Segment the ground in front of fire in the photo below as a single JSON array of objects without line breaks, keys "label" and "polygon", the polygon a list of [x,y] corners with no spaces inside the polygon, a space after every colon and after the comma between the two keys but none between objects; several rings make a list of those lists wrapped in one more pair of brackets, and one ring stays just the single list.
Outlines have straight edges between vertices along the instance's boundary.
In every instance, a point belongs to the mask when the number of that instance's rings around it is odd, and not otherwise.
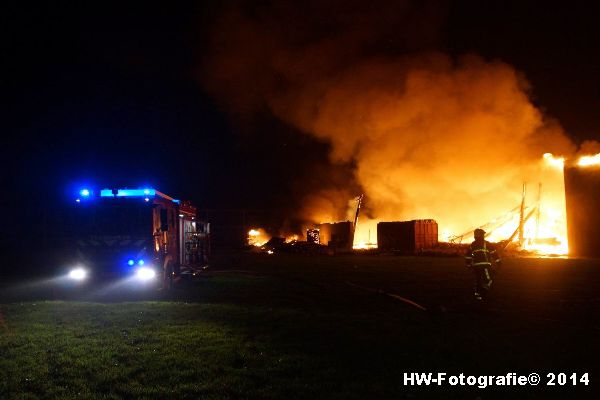
[{"label": "ground in front of fire", "polygon": [[[507,398],[558,398],[572,393],[593,396],[597,366],[600,299],[600,282],[594,261],[553,258],[505,258],[502,269],[495,276],[489,304],[481,305],[472,300],[471,276],[461,257],[428,257],[381,255],[338,255],[272,254],[264,253],[215,254],[212,266],[197,277],[182,281],[168,294],[150,291],[56,289],[45,282],[8,282],[3,285],[1,302],[0,371],[2,397],[61,398],[216,398],[275,399],[333,398],[346,399],[383,398]],[[411,384],[404,376],[414,372],[496,376],[540,374],[540,386],[463,386]],[[547,386],[554,374],[554,385]]]}]

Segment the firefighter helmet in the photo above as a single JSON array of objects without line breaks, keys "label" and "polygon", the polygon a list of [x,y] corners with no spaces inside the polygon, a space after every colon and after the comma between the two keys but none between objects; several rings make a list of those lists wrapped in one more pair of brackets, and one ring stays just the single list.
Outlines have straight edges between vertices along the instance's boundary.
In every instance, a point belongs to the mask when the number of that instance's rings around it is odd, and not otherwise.
[{"label": "firefighter helmet", "polygon": [[474,233],[474,237],[476,238],[481,237],[481,238],[485,237],[486,232],[482,229],[478,228],[479,229],[475,229]]}]

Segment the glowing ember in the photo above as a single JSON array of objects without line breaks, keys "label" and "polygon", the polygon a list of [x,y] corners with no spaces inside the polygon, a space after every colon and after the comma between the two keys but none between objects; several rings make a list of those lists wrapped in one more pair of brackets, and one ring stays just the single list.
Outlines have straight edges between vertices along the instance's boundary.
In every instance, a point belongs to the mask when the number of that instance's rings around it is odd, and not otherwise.
[{"label": "glowing ember", "polygon": [[577,163],[578,166],[591,166],[600,164],[600,153],[592,156],[581,156]]}]

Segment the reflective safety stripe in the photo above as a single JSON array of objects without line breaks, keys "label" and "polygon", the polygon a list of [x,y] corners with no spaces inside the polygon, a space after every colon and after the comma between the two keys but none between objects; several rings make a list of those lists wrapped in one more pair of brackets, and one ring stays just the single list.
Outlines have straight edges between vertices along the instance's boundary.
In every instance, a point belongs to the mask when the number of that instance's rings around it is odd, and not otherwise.
[{"label": "reflective safety stripe", "polygon": [[465,255],[465,259],[471,259],[474,257],[466,256]]},{"label": "reflective safety stripe", "polygon": [[485,249],[476,249],[471,251],[474,253],[477,252],[492,253],[489,250]]},{"label": "reflective safety stripe", "polygon": [[489,262],[480,262],[472,264],[475,266],[478,265],[491,265],[491,263]]}]

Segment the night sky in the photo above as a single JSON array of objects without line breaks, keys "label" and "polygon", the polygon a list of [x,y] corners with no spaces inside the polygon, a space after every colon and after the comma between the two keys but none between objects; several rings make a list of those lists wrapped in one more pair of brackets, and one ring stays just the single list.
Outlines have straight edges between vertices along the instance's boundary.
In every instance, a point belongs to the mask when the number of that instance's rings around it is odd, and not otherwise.
[{"label": "night sky", "polygon": [[[295,206],[294,202],[309,184],[314,187],[341,179],[352,165],[329,167],[328,144],[302,133],[265,110],[242,116],[231,114],[203,83],[203,65],[215,50],[211,41],[215,34],[215,23],[226,7],[234,7],[251,16],[282,2],[204,2],[165,3],[131,2],[86,2],[4,5],[1,15],[3,72],[0,76],[3,115],[2,180],[7,210],[10,218],[41,207],[41,202],[58,202],[71,188],[84,183],[103,187],[151,185],[176,197],[193,199],[202,208],[286,209]],[[502,60],[520,71],[530,83],[533,102],[548,115],[558,120],[575,142],[600,138],[600,40],[594,11],[570,1],[557,8],[541,2],[427,2],[427,18],[414,20],[413,30],[426,32],[413,40],[395,40],[394,18],[387,15],[391,2],[372,2],[369,24],[390,27],[371,51],[382,57],[424,50],[438,50],[453,56],[474,52],[488,60]],[[361,2],[334,2],[311,17],[314,38],[330,34],[338,27],[328,25],[329,13],[343,13]],[[306,10],[292,10],[290,30],[302,25]],[[312,176],[325,168],[330,172],[319,182],[310,181]]]}]

